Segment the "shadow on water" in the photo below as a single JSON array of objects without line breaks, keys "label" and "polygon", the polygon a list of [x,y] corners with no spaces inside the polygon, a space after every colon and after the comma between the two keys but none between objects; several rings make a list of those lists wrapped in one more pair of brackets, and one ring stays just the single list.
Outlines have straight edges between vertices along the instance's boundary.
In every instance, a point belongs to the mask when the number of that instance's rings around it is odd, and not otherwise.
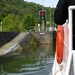
[{"label": "shadow on water", "polygon": [[19,55],[12,57],[1,57],[0,60],[0,75],[49,75],[50,72],[52,68],[53,64],[55,51],[54,50],[54,45],[52,44],[47,44],[49,45],[42,44],[44,45],[41,45],[37,48],[38,47],[30,49],[29,50],[23,49],[23,52]]}]

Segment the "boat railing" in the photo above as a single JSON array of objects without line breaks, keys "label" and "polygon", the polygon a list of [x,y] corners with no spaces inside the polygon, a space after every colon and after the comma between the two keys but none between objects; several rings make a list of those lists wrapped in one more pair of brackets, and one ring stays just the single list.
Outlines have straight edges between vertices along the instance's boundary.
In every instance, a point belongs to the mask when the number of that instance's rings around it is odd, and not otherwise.
[{"label": "boat railing", "polygon": [[65,75],[75,75],[75,50],[73,50],[73,31],[72,33],[73,29],[73,14],[72,13],[74,9],[75,11],[75,6],[69,6],[68,10],[69,12],[69,26],[68,24],[69,30],[69,52],[67,64],[66,71]]}]

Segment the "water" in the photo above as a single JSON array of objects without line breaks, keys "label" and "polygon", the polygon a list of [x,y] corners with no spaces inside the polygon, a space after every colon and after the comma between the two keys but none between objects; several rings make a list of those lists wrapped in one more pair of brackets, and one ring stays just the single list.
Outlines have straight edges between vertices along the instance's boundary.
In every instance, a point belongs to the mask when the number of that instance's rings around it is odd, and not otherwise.
[{"label": "water", "polygon": [[51,71],[53,65],[54,59],[54,54],[55,50],[54,52],[55,48],[54,49],[53,44],[48,44],[50,45],[42,45],[37,48],[35,47],[31,49],[26,50],[28,49],[23,49],[23,52],[19,55],[13,56],[7,57],[9,56],[3,57],[1,57],[0,60],[0,75],[49,75],[49,74]]}]

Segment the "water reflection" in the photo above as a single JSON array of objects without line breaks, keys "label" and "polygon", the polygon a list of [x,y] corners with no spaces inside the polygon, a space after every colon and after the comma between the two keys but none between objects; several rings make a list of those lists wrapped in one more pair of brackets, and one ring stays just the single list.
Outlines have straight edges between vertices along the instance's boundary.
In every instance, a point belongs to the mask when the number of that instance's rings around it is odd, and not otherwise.
[{"label": "water reflection", "polygon": [[0,75],[49,75],[50,72],[52,68],[54,59],[54,49],[53,51],[54,47],[53,49],[53,44],[48,44],[50,45],[42,45],[37,48],[34,47],[33,49],[23,49],[23,51],[20,55],[12,57],[4,57],[0,58]]}]

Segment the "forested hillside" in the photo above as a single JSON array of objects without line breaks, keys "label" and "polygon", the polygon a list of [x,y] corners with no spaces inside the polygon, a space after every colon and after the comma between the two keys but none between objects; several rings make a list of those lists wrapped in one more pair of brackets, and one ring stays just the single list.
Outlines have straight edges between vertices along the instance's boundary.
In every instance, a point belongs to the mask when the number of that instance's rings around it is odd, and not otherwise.
[{"label": "forested hillside", "polygon": [[[31,2],[27,2],[23,0],[0,0],[0,22],[2,22],[2,30],[8,32],[15,32],[13,31],[18,32],[16,31],[20,32],[29,30],[31,28],[37,27],[38,22],[40,22],[39,19],[39,11],[43,10],[42,9],[42,6],[38,4]],[[50,8],[48,7],[44,7],[44,10],[46,10],[46,21],[50,21]],[[52,24],[53,22],[54,12],[54,8],[51,8],[51,12]],[[29,19],[32,20],[32,24],[30,21],[28,22]],[[30,25],[26,27],[26,24],[27,26],[29,22],[31,25]],[[30,18],[27,18],[28,17]]]}]

